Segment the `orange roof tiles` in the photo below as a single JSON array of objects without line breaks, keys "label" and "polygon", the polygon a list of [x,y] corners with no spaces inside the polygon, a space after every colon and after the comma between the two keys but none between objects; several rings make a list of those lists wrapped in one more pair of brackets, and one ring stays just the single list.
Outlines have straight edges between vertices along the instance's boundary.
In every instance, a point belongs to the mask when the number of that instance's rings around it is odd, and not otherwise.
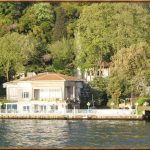
[{"label": "orange roof tiles", "polygon": [[52,80],[56,80],[71,81],[82,81],[82,80],[72,76],[69,76],[61,74],[51,73],[47,72],[45,73],[41,73],[35,76],[23,78],[18,80],[14,80],[17,81],[37,81]]}]

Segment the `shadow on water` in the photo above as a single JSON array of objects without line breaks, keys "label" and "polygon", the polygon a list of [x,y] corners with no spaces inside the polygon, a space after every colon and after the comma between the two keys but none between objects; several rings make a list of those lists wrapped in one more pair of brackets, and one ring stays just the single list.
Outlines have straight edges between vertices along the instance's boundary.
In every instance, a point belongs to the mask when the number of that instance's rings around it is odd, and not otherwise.
[{"label": "shadow on water", "polygon": [[31,147],[41,147],[45,148],[49,147],[53,148],[54,147],[58,148],[73,147],[140,147],[149,147],[150,145],[149,138],[150,140],[150,132],[148,132],[150,129],[150,122],[140,121],[126,121],[94,120],[87,120],[81,121],[73,120],[75,121],[67,120],[12,120],[8,120],[2,119],[0,122],[0,147],[24,147],[22,148]]}]

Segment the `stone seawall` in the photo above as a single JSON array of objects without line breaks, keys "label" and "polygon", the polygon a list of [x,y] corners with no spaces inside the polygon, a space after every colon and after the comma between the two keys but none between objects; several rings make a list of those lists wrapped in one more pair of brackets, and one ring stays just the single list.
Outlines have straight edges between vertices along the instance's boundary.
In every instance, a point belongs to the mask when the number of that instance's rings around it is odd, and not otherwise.
[{"label": "stone seawall", "polygon": [[61,120],[143,120],[143,116],[141,115],[129,115],[125,116],[121,115],[115,115],[111,116],[105,115],[92,115],[94,114],[90,115],[74,114],[61,114],[63,115],[59,114],[0,114],[0,119],[48,119],[52,120],[53,119],[58,120],[56,119]]}]

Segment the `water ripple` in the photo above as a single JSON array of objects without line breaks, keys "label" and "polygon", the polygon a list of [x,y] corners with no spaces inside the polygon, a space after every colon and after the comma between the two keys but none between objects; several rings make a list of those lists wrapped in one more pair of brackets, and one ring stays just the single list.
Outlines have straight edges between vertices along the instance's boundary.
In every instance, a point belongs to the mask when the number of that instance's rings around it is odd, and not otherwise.
[{"label": "water ripple", "polygon": [[100,121],[83,121],[49,120],[10,120],[0,119],[0,147],[24,147],[22,148],[31,147],[55,147],[59,148],[72,147],[139,147],[137,146],[149,147],[150,145],[149,138],[150,140],[150,133],[148,132],[150,129],[150,122],[138,121],[106,121],[108,120]]}]

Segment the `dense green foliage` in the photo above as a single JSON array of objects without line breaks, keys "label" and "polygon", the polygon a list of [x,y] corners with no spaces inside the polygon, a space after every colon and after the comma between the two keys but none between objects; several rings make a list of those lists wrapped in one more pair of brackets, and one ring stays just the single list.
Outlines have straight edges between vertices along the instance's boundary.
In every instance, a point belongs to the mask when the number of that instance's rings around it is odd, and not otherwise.
[{"label": "dense green foliage", "polygon": [[67,40],[63,38],[61,41],[58,41],[52,44],[49,44],[48,47],[48,52],[51,56],[53,61],[52,66],[51,65],[49,69],[47,66],[47,70],[50,71],[56,71],[56,70],[61,73],[66,74],[74,75],[74,65],[73,61],[75,57],[75,52],[73,42],[72,40]]},{"label": "dense green foliage", "polygon": [[[95,76],[98,70],[103,66],[103,62],[111,62],[110,75],[106,91],[111,98],[114,103],[118,106],[120,99],[124,99],[131,96],[136,96],[145,95],[145,87],[149,85],[149,70],[150,68],[149,63],[150,61],[149,56],[150,48],[149,50],[150,39],[150,31],[149,33],[150,21],[149,8],[143,7],[145,5],[129,4],[116,4],[118,5],[110,4],[92,4],[92,5],[84,7],[80,16],[77,23],[75,40],[78,53],[77,52],[76,61],[77,65],[83,70],[81,71],[87,70],[93,68]],[[95,82],[95,87],[98,83],[100,85],[104,82],[99,82]],[[101,92],[99,89],[99,95]]]},{"label": "dense green foliage", "polygon": [[121,98],[130,97],[132,92],[133,97],[134,96],[146,96],[146,86],[149,86],[149,83],[147,79],[146,81],[146,74],[149,70],[150,66],[150,49],[148,44],[146,43],[138,43],[140,44],[132,45],[132,46],[128,48],[124,48],[118,51],[112,58],[112,64],[110,70],[111,74],[109,80],[108,87],[108,91],[112,98],[113,99],[118,101],[119,96]]},{"label": "dense green foliage", "polygon": [[145,102],[149,102],[150,104],[150,98],[142,97],[141,97],[137,99],[138,105],[140,105],[140,106],[144,104]]},{"label": "dense green foliage", "polygon": [[0,57],[0,68],[3,72],[4,74],[2,75],[6,76],[7,80],[8,81],[11,76],[16,74],[20,72],[18,71],[22,71],[24,66],[33,54],[35,49],[34,45],[35,44],[31,42],[32,40],[27,36],[18,34],[18,33],[9,33],[0,38],[0,48],[1,52]]},{"label": "dense green foliage", "polygon": [[103,61],[110,61],[113,54],[118,50],[129,47],[134,44],[141,42],[149,42],[149,31],[148,31],[150,24],[150,19],[149,21],[150,16],[148,10],[141,7],[135,4],[98,4],[93,4],[90,6],[84,7],[81,15],[77,23],[76,38],[78,42],[79,52],[77,56],[77,63],[83,70],[93,67],[96,73],[98,67],[102,64]]},{"label": "dense green foliage", "polygon": [[[74,31],[77,18],[78,19],[82,5],[82,3],[72,3],[74,4],[68,3],[0,3],[0,26],[1,28],[0,33],[0,37],[2,37],[9,33],[17,33],[29,37],[32,45],[32,40],[34,41],[35,53],[28,58],[27,62],[23,64],[22,70],[17,71],[32,71],[37,72],[52,71],[65,73],[70,75],[74,73],[75,67],[74,62],[75,56],[74,39]],[[10,73],[8,78],[5,72],[1,75],[7,78],[7,80],[12,79],[17,72],[15,70],[12,74],[9,66],[9,71]],[[56,55],[57,52],[61,53],[63,51],[61,55]],[[1,66],[2,70],[7,68],[2,67]],[[2,56],[3,58],[3,53]]]},{"label": "dense green foliage", "polygon": [[94,79],[94,80],[89,83],[90,87],[91,87],[91,91],[93,95],[93,98],[95,102],[95,105],[102,105],[100,104],[105,103],[106,105],[107,99],[107,93],[106,93],[108,81],[107,81],[108,79],[107,78],[97,77],[95,78]]},{"label": "dense green foliage", "polygon": [[4,2],[6,3],[0,3],[0,82],[2,83],[8,80],[14,79],[19,72],[29,72],[27,71],[42,72],[49,71],[62,73],[70,75],[74,75],[78,66],[83,72],[92,68],[95,75],[97,75],[97,71],[103,67],[103,62],[107,62],[111,64],[110,69],[110,76],[107,78],[97,77],[88,85],[90,90],[88,97],[84,97],[84,102],[82,101],[82,106],[86,106],[87,101],[94,99],[95,101],[95,105],[99,105],[103,99],[104,103],[110,98],[117,106],[119,103],[119,99],[123,99],[131,97],[146,96],[150,96],[146,89],[150,84],[150,4],[134,3],[74,3],[13,3]]},{"label": "dense green foliage", "polygon": [[81,97],[81,107],[83,108],[87,108],[87,103],[90,102],[90,106],[92,107],[94,106],[99,107],[104,105],[105,106],[108,100],[107,94],[106,92],[107,88],[108,80],[107,78],[97,77],[92,81],[87,84],[85,84],[83,90],[82,88],[82,93],[80,99]]}]

